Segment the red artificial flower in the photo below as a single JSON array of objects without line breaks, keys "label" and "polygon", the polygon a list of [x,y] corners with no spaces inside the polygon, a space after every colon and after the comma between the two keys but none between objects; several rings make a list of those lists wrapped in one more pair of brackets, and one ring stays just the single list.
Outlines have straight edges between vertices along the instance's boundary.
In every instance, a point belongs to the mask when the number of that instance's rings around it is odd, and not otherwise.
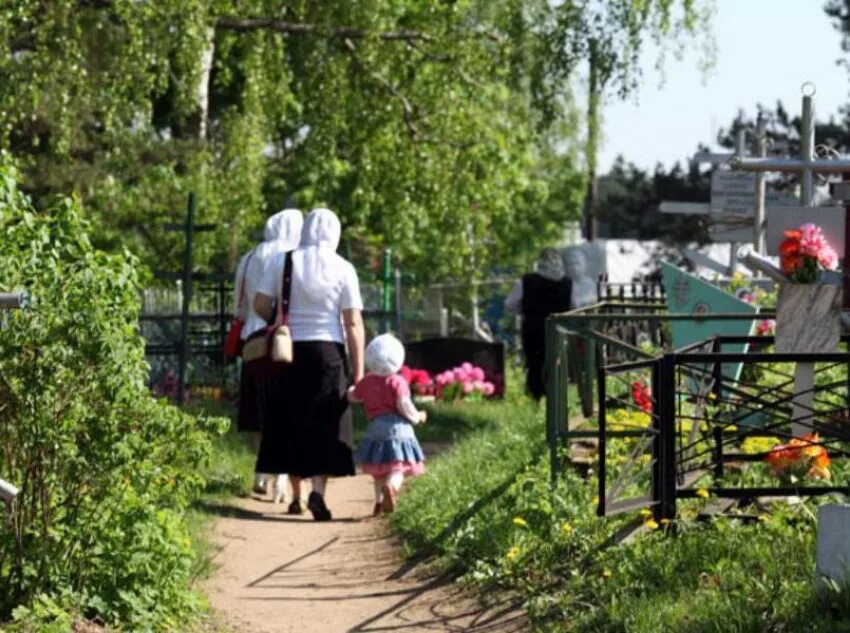
[{"label": "red artificial flower", "polygon": [[642,381],[638,380],[633,382],[631,395],[634,402],[637,407],[646,413],[651,414],[652,412],[652,401],[648,385]]},{"label": "red artificial flower", "polygon": [[789,230],[784,232],[785,239],[780,245],[779,250],[781,258],[781,268],[784,273],[791,274],[802,265],[803,257],[800,244],[802,235],[801,230]]}]

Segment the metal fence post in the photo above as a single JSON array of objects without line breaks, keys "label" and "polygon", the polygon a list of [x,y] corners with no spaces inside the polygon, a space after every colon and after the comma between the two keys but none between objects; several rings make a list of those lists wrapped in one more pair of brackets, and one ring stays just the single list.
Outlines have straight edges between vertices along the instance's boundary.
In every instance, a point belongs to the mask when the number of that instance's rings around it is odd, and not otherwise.
[{"label": "metal fence post", "polygon": [[660,449],[661,482],[659,518],[673,520],[676,513],[676,499],[675,410],[675,354],[665,354],[659,361],[661,370],[659,399],[660,433],[659,437]]},{"label": "metal fence post", "polygon": [[597,515],[601,517],[606,515],[606,479],[607,473],[606,448],[606,408],[605,404],[607,396],[606,391],[606,377],[604,367],[599,367],[597,377],[597,387],[599,406],[598,431],[598,492]]},{"label": "metal fence post", "polygon": [[178,403],[185,404],[186,400],[186,379],[189,350],[189,326],[190,304],[192,296],[193,242],[195,208],[196,204],[194,192],[189,192],[185,227],[186,233],[185,242],[184,263],[182,275],[183,293],[183,300],[181,316],[181,336],[178,375]]},{"label": "metal fence post", "polygon": [[546,403],[547,441],[549,445],[550,459],[550,480],[554,484],[559,473],[560,465],[558,453],[557,422],[560,399],[557,374],[559,354],[556,349],[558,340],[555,321],[550,317],[545,320],[545,361],[547,394]]}]

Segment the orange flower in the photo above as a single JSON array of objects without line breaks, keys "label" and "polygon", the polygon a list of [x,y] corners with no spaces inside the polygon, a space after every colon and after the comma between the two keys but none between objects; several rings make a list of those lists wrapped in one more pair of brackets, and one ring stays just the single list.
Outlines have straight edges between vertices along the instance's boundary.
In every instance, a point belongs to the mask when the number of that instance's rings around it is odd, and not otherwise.
[{"label": "orange flower", "polygon": [[797,230],[790,230],[783,232],[786,238],[780,245],[779,250],[781,258],[781,268],[784,273],[789,274],[793,273],[802,263],[803,257],[800,251],[801,231]]}]

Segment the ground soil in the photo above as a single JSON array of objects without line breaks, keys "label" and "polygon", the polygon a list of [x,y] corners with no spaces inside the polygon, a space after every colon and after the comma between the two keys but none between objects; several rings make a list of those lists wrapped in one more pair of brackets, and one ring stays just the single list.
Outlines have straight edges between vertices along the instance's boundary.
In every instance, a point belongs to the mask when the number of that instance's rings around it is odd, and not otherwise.
[{"label": "ground soil", "polygon": [[420,563],[402,560],[397,540],[389,532],[385,519],[372,519],[373,493],[371,478],[361,475],[331,481],[325,498],[335,518],[327,523],[314,522],[308,512],[303,516],[286,516],[284,506],[257,499],[236,499],[210,509],[218,514],[212,536],[218,549],[215,560],[217,569],[204,586],[215,612],[235,633],[414,631],[460,631],[480,633],[509,633],[528,630],[527,620],[515,601],[506,596],[489,596],[486,603]]}]

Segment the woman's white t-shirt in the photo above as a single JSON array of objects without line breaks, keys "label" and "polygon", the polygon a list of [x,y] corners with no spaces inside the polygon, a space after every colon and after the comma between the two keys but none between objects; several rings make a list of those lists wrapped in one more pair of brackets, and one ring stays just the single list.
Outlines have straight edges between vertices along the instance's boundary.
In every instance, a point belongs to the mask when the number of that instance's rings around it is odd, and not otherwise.
[{"label": "woman's white t-shirt", "polygon": [[[338,282],[320,301],[305,293],[293,276],[290,299],[289,324],[293,341],[325,341],[345,343],[341,319],[342,310],[353,309],[362,310],[363,306],[357,274],[353,266],[341,256],[335,255],[333,261],[333,270]],[[269,260],[257,291],[269,296],[280,297],[285,254],[281,253]]]},{"label": "woman's white t-shirt", "polygon": [[[239,315],[243,320],[243,326],[241,332],[241,339],[245,340],[252,334],[266,326],[266,322],[254,309],[254,298],[263,277],[264,267],[264,261],[257,255],[256,248],[242,257],[237,268],[234,293],[234,313]],[[242,296],[241,311],[239,307],[240,293]],[[243,287],[244,280],[244,293],[240,292]]]}]

